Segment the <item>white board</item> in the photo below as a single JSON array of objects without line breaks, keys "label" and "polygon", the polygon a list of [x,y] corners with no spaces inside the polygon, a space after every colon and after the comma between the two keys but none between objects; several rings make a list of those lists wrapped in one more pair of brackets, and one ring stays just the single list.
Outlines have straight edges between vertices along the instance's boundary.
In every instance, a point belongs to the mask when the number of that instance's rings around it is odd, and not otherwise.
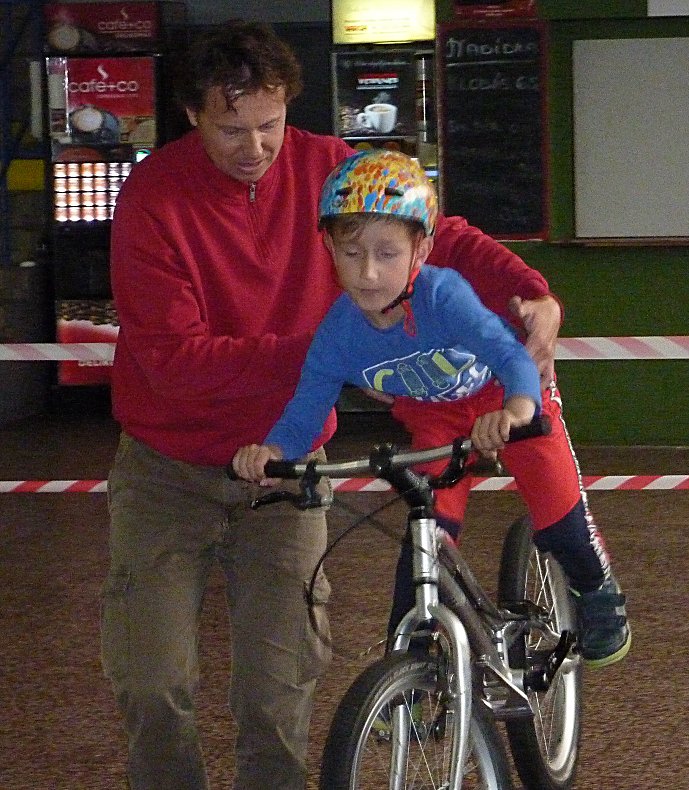
[{"label": "white board", "polygon": [[648,16],[689,16],[689,0],[648,0]]},{"label": "white board", "polygon": [[644,38],[579,40],[573,42],[573,88],[575,236],[581,238],[689,237],[689,38]]}]

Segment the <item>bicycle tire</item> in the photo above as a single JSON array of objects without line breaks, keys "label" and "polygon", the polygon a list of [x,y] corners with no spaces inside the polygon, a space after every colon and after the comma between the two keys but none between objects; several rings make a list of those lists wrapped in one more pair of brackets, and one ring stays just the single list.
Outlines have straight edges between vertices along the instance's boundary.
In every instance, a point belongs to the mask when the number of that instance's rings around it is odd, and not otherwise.
[{"label": "bicycle tire", "polygon": [[[391,653],[368,667],[355,679],[338,706],[324,747],[319,790],[381,790],[391,788],[398,790],[437,790],[448,786],[452,731],[447,720],[451,715],[443,704],[444,684],[437,660],[408,653]],[[495,721],[480,707],[473,710],[470,737],[470,753],[461,790],[513,790],[508,758]],[[391,782],[392,733],[384,733],[385,721],[391,721],[391,709],[405,705],[410,712],[408,734],[404,740],[404,777]]]},{"label": "bicycle tire", "polygon": [[[520,778],[528,790],[567,790],[572,787],[576,771],[582,722],[583,664],[580,656],[571,656],[564,661],[547,692],[529,691],[529,697],[534,710],[534,719],[516,719],[505,722],[514,763]],[[557,632],[576,629],[576,614],[565,575],[552,556],[538,552],[532,541],[532,529],[529,519],[525,517],[512,523],[504,542],[499,572],[498,601],[503,602],[529,600],[548,609],[552,615],[551,627]],[[509,652],[510,667],[528,671],[538,648],[543,646],[536,634],[527,635],[515,641]]]}]

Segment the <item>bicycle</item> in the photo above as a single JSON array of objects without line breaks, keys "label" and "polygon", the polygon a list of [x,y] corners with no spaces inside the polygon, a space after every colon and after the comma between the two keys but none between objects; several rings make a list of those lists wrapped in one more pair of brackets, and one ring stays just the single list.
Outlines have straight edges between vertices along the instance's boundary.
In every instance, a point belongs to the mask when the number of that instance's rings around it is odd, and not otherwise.
[{"label": "bicycle", "polygon": [[[497,603],[490,600],[450,537],[437,526],[433,513],[434,489],[456,483],[475,470],[470,439],[458,438],[453,444],[429,450],[400,453],[393,445],[377,445],[367,458],[336,463],[270,461],[266,466],[267,477],[299,479],[300,494],[275,490],[253,501],[253,508],[284,500],[302,509],[326,505],[315,488],[321,477],[372,475],[387,481],[409,507],[408,521],[413,543],[413,569],[417,603],[399,623],[385,656],[368,666],[353,682],[336,709],[323,752],[320,790],[410,790],[414,788],[508,790],[513,787],[507,754],[496,723],[504,720],[514,764],[525,787],[536,790],[568,790],[574,781],[580,737],[583,663],[576,649],[576,615],[565,576],[552,556],[539,554],[532,542],[528,518],[516,519],[507,532],[500,561]],[[510,442],[546,433],[550,425],[543,419],[512,432]],[[448,458],[445,470],[433,478],[416,472],[412,466]],[[415,647],[421,638],[425,646],[421,653]]]}]

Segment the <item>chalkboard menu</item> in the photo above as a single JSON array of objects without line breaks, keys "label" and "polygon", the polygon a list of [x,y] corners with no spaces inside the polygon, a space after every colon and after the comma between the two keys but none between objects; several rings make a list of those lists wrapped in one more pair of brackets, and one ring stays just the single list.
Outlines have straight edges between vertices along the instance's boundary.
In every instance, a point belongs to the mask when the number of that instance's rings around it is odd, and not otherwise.
[{"label": "chalkboard menu", "polygon": [[522,20],[512,23],[503,20],[493,24],[467,22],[451,23],[440,27],[438,41],[438,73],[441,166],[440,173],[444,214],[458,214],[497,239],[546,238],[546,205],[545,104],[544,93],[545,35],[542,23]]}]

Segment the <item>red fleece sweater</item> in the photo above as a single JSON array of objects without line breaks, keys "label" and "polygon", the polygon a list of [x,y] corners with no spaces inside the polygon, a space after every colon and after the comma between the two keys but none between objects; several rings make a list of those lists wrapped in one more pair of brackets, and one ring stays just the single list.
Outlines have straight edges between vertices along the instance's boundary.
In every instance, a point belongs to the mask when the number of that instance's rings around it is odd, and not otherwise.
[{"label": "red fleece sweater", "polygon": [[[120,325],[112,379],[113,413],[126,432],[169,457],[204,465],[228,464],[239,446],[263,440],[294,391],[313,331],[339,292],[329,256],[316,229],[318,198],[325,176],[351,150],[339,138],[319,136],[287,127],[283,146],[274,164],[253,188],[226,176],[211,163],[195,130],[160,149],[135,167],[120,192],[112,228],[111,268],[113,292]],[[515,293],[527,299],[549,293],[546,281],[508,250],[457,217],[440,221],[431,263],[456,267],[474,286],[488,307],[505,316],[507,300]],[[322,442],[333,434],[334,416],[325,427]]]}]

